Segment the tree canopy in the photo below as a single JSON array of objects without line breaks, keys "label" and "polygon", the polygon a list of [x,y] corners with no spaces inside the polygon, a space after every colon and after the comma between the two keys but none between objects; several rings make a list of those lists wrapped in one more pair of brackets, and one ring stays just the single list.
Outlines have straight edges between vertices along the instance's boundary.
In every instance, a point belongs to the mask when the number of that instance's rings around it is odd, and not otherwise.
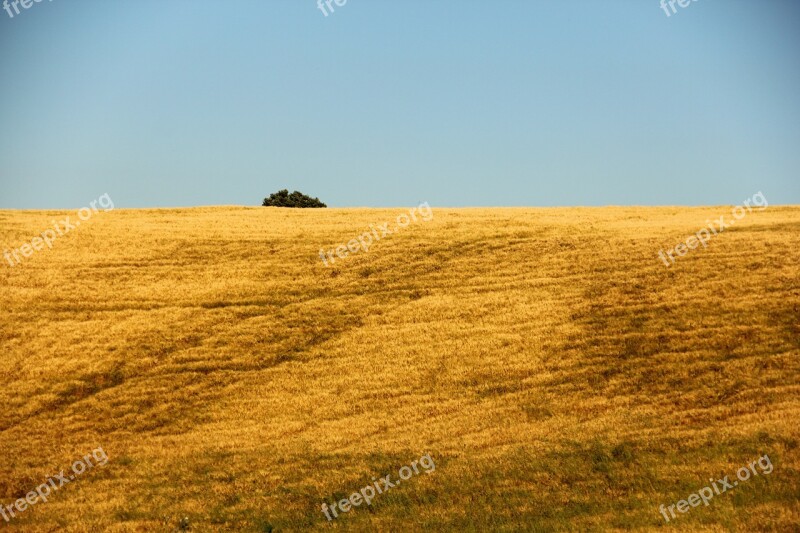
[{"label": "tree canopy", "polygon": [[311,208],[323,208],[327,207],[325,203],[321,202],[318,198],[308,196],[297,191],[295,191],[290,194],[286,188],[270,195],[269,198],[265,198],[262,205],[269,207]]}]

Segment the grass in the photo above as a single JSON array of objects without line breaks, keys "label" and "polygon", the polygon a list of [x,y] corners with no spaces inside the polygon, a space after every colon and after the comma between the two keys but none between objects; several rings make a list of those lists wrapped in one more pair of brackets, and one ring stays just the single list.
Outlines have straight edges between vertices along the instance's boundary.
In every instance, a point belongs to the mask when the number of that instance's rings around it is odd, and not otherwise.
[{"label": "grass", "polygon": [[[301,530],[518,531],[615,530],[794,531],[800,520],[800,275],[800,208],[773,206],[750,215],[668,268],[656,256],[661,248],[670,248],[731,208],[434,209],[433,221],[419,221],[326,268],[318,255],[408,210],[297,210],[233,207],[102,212],[17,266],[0,265],[3,316],[0,331],[0,504],[8,505],[100,445],[110,462],[88,472],[1,527],[14,531],[297,531]],[[671,504],[767,453],[775,471],[755,478],[666,524],[657,507]],[[328,523],[320,508],[415,460],[428,452],[437,466]],[[70,212],[0,211],[0,241],[15,249]]]}]

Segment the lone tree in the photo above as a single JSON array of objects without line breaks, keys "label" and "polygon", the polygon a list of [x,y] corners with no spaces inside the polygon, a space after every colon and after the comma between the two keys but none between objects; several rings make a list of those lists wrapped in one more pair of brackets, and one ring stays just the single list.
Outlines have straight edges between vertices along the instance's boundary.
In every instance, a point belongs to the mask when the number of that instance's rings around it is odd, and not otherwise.
[{"label": "lone tree", "polygon": [[284,189],[270,195],[269,198],[265,198],[263,202],[263,206],[299,208],[327,208],[326,204],[322,203],[318,198],[312,198],[297,191],[289,194],[288,190]]}]

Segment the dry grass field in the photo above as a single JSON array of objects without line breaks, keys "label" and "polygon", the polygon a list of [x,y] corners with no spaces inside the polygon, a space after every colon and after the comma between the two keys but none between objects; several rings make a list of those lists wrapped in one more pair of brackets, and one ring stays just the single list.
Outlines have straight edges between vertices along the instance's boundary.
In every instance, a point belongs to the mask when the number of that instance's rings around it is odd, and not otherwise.
[{"label": "dry grass field", "polygon": [[[413,224],[326,268],[318,256],[408,209],[288,209],[234,207],[104,211],[16,266],[0,263],[1,316],[0,327],[0,504],[7,507],[99,446],[107,453],[109,463],[89,470],[7,522],[0,517],[0,530],[19,531],[591,531],[626,529],[676,531],[799,531],[800,515],[800,207],[773,206],[753,213],[666,268],[657,251],[672,248],[731,207],[685,208],[433,209],[433,220]],[[666,523],[659,510],[746,465],[766,453],[774,467]],[[429,453],[436,470],[417,475],[329,522],[320,509],[419,459]],[[15,249],[72,212],[0,211],[0,244]]]}]

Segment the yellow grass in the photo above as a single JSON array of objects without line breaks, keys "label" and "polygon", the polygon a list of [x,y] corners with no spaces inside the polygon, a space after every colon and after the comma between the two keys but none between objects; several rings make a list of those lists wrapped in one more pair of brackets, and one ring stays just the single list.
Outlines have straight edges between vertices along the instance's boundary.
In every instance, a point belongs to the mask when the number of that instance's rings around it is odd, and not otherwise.
[{"label": "yellow grass", "polygon": [[[233,207],[102,212],[15,267],[0,263],[3,320],[0,324],[0,503],[7,506],[100,445],[110,457],[107,465],[92,469],[0,527],[14,531],[278,531],[317,529],[404,531],[523,531],[641,529],[716,531],[794,531],[800,521],[800,429],[800,208],[774,206],[755,212],[668,268],[656,257],[731,208],[434,209],[434,220],[416,223],[327,268],[318,256],[408,209],[302,210]],[[775,471],[750,480],[666,524],[657,507],[672,504],[766,453]],[[427,454],[435,460],[435,472],[418,475],[329,523],[320,509]],[[0,212],[0,244],[15,249],[72,212]]]}]

